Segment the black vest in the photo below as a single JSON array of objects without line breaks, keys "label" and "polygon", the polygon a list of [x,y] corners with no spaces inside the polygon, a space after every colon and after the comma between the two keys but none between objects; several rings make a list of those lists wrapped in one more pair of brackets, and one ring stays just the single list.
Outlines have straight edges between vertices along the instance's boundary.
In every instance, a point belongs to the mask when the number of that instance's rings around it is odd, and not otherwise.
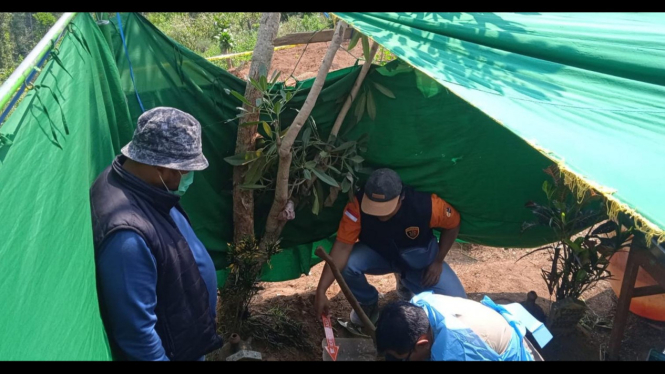
[{"label": "black vest", "polygon": [[[415,247],[429,247],[435,237],[430,226],[432,211],[432,205],[431,194],[417,191],[408,186],[404,186],[404,199],[398,213],[387,221],[383,222],[376,217],[363,213],[361,208],[361,229],[359,240],[382,255],[387,259],[403,269],[407,266],[400,260],[398,255],[400,250]],[[356,196],[361,205],[364,195],[364,189],[360,189]]]},{"label": "black vest", "polygon": [[[149,185],[125,170],[122,165],[127,158],[119,155],[109,167],[98,176],[90,191],[95,253],[97,255],[105,239],[111,234],[119,230],[132,230],[139,234],[145,241],[156,261],[158,273],[156,291],[158,300],[155,309],[157,318],[156,329],[169,360],[194,360],[222,346],[223,342],[216,332],[216,323],[210,314],[209,294],[189,246],[169,213],[174,206],[189,220],[179,203],[179,197],[158,188]],[[113,336],[108,336],[114,359],[125,360],[125,356],[114,342]],[[101,318],[105,318],[107,306],[100,302]]]}]

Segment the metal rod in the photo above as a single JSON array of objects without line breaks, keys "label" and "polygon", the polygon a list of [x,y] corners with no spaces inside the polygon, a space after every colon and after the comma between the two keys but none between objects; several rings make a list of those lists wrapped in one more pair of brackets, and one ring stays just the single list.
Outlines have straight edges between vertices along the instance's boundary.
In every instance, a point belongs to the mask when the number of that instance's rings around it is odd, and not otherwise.
[{"label": "metal rod", "polygon": [[9,77],[0,87],[0,109],[4,107],[18,90],[41,58],[48,52],[51,46],[51,42],[54,41],[75,16],[77,12],[68,12],[63,14],[34,48]]}]

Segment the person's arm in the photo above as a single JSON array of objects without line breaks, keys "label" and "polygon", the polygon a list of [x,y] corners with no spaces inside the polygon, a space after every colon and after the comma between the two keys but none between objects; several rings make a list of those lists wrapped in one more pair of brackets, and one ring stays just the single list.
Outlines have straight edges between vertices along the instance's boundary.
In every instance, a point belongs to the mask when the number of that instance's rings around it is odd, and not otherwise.
[{"label": "person's arm", "polygon": [[[330,255],[335,265],[340,272],[344,270],[353,247],[359,236],[361,227],[360,222],[360,207],[357,199],[355,197],[352,202],[348,203],[344,211],[339,227],[336,240],[330,252]],[[330,267],[326,264],[322,272],[316,292],[315,301],[316,315],[329,314],[329,307],[326,292],[335,279]]]},{"label": "person's arm", "polygon": [[141,236],[131,230],[123,230],[115,233],[106,240],[96,261],[99,282],[101,302],[106,306],[107,322],[106,329],[122,351],[131,360],[156,361],[168,361],[159,336],[155,330],[157,318],[154,311],[157,301],[156,291],[157,277],[157,269],[155,259]]},{"label": "person's arm", "polygon": [[438,283],[441,272],[443,268],[443,264],[446,256],[456,239],[459,232],[460,224],[460,215],[451,205],[434,194],[432,194],[432,214],[430,222],[430,228],[441,228],[440,240],[438,244],[439,248],[435,261],[429,266],[423,277],[423,285],[427,287]]}]

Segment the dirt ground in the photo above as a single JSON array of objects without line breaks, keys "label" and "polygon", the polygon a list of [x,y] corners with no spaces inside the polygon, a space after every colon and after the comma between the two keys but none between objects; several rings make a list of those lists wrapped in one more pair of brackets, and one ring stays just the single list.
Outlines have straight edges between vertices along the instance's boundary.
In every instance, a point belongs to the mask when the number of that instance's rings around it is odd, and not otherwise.
[{"label": "dirt ground", "polygon": [[[274,51],[273,59],[268,77],[272,75],[273,71],[278,70],[280,73],[279,81],[286,81],[286,85],[292,85],[296,82],[289,76],[293,75],[299,82],[316,76],[322,60],[328,48],[328,43],[314,43],[307,46],[303,45],[287,49]],[[331,72],[337,70],[354,65],[357,59],[363,56],[362,46],[360,42],[351,51],[347,51],[348,46],[348,42],[345,42],[335,55],[331,68]],[[247,62],[228,71],[243,80],[249,73],[250,63]],[[363,64],[362,59],[357,64]]]},{"label": "dirt ground", "polygon": [[[549,264],[548,254],[542,251],[516,262],[528,250],[495,248],[455,244],[446,259],[461,280],[470,298],[479,301],[486,294],[499,304],[524,301],[527,292],[534,290],[539,296],[537,303],[548,313],[551,302],[540,272],[541,267]],[[251,310],[252,314],[281,312],[302,325],[302,344],[298,347],[290,347],[286,344],[280,347],[258,341],[252,341],[252,348],[262,352],[264,360],[277,361],[322,360],[321,340],[325,337],[322,323],[313,310],[314,293],[323,267],[322,262],[311,269],[310,275],[286,282],[260,284],[266,289],[260,292]],[[617,298],[606,280],[582,296],[590,309],[575,333],[564,338],[555,338],[540,352],[545,360],[596,361],[600,359],[600,348],[608,344]],[[622,360],[643,361],[652,347],[662,351],[665,347],[665,323],[652,321],[631,314],[628,321],[620,354]],[[310,45],[275,51],[270,75],[275,68],[281,72],[281,81],[293,74],[300,81],[316,76],[321,61],[328,47],[328,43],[317,43]],[[332,317],[348,320],[351,307],[344,297],[338,285],[334,282],[327,294],[331,301]],[[392,274],[383,276],[368,276],[369,281],[381,292],[380,307],[390,300],[396,300],[395,279]],[[357,59],[350,54],[360,57],[362,53],[361,42],[349,53],[340,49],[333,60],[332,71],[353,65]],[[333,321],[335,338],[354,336]],[[249,63],[230,72],[243,79],[249,73]],[[343,43],[345,50],[349,43]],[[293,84],[292,78],[286,84]]]},{"label": "dirt ground", "polygon": [[[551,303],[545,284],[540,275],[540,269],[550,263],[548,256],[543,250],[516,262],[518,258],[529,251],[525,249],[508,249],[466,245],[463,247],[456,243],[451,250],[446,259],[460,278],[470,298],[480,301],[485,294],[500,304],[524,301],[528,291],[534,290],[539,296],[537,302],[547,314]],[[302,323],[304,332],[302,338],[311,348],[306,350],[286,347],[274,349],[259,342],[254,343],[254,348],[261,351],[265,360],[274,361],[322,360],[321,340],[325,337],[322,322],[315,314],[313,309],[314,293],[323,267],[321,263],[312,268],[309,276],[304,275],[292,281],[260,284],[265,288],[259,295],[252,310],[253,314],[272,308],[280,308],[292,318]],[[598,361],[600,357],[600,348],[608,344],[617,299],[608,282],[603,280],[593,289],[582,295],[590,309],[586,316],[573,334],[564,338],[555,338],[540,352],[546,361]],[[650,348],[665,349],[665,323],[649,320],[630,314],[620,354],[623,361],[644,361]],[[331,301],[331,314],[333,321],[337,318],[348,320],[352,309],[335,281],[326,294]],[[369,281],[381,293],[380,306],[397,298],[394,275],[368,276]],[[342,327],[333,322],[335,338],[355,337]]]}]

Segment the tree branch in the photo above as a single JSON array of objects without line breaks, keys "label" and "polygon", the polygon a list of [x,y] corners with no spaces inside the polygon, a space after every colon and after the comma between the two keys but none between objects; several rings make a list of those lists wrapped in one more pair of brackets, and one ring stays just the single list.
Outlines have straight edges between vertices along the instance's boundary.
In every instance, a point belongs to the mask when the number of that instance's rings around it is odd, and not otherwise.
[{"label": "tree branch", "polygon": [[337,25],[335,33],[320,67],[311,89],[301,109],[286,133],[279,148],[279,158],[278,171],[276,181],[276,188],[274,200],[266,222],[266,230],[261,242],[261,248],[265,247],[267,243],[276,241],[279,237],[285,222],[280,223],[279,216],[290,198],[288,189],[289,175],[292,156],[292,146],[297,136],[303,125],[308,118],[314,106],[321,91],[326,77],[338,48],[341,43],[343,33],[347,26],[345,22],[341,21]]}]

